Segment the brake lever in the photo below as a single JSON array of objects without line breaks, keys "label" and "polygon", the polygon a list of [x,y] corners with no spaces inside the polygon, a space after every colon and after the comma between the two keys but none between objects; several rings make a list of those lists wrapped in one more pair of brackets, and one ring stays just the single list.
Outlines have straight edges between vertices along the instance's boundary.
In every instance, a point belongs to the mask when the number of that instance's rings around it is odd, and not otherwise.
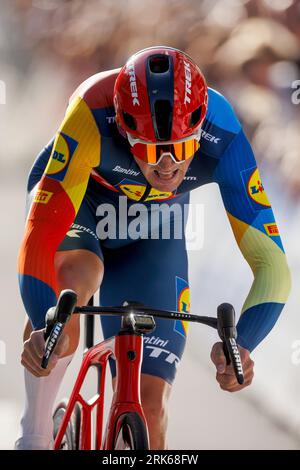
[{"label": "brake lever", "polygon": [[244,384],[244,379],[243,368],[238,346],[236,342],[237,333],[235,325],[235,312],[232,304],[224,303],[219,305],[217,310],[218,324],[218,330],[219,336],[223,343],[223,348],[226,359],[227,366],[232,363],[234,370],[236,378],[239,384]]},{"label": "brake lever", "polygon": [[222,340],[223,346],[223,350],[226,360],[226,365],[230,365],[231,363],[231,361],[229,353],[225,340]]},{"label": "brake lever", "polygon": [[235,338],[231,337],[227,338],[225,337],[223,340],[223,348],[226,359],[226,362],[228,366],[231,362],[232,363],[237,381],[241,386],[244,382],[244,375],[242,363],[239,350]]},{"label": "brake lever", "polygon": [[[48,364],[51,356],[54,350],[63,331],[65,324],[64,324],[60,322],[56,322],[53,327],[47,339],[46,338],[44,353],[41,364],[42,369],[47,369]],[[46,334],[46,329],[44,334],[45,336]]]},{"label": "brake lever", "polygon": [[48,309],[46,316],[46,326],[44,332],[45,345],[43,359],[42,357],[41,367],[46,370],[50,358],[56,346],[66,324],[69,320],[75,308],[77,300],[77,296],[75,292],[68,289],[61,292],[57,302],[56,306]]}]

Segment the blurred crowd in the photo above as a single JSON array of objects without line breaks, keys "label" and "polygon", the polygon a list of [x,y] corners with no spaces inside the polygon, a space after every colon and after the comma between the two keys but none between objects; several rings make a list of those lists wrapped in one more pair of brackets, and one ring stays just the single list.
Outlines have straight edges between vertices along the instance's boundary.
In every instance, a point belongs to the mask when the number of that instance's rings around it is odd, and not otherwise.
[{"label": "blurred crowd", "polygon": [[[53,136],[63,117],[69,96],[84,79],[97,72],[121,66],[131,54],[145,47],[162,44],[179,48],[190,54],[202,69],[209,85],[224,94],[235,108],[255,151],[256,157],[273,195],[279,193],[277,202],[271,197],[286,239],[295,286],[286,312],[270,341],[265,341],[257,363],[257,378],[253,396],[253,416],[269,411],[284,429],[294,429],[299,436],[299,372],[290,361],[291,343],[299,338],[299,304],[300,256],[298,236],[300,229],[300,105],[291,100],[298,82],[300,100],[300,0],[0,0],[0,197],[3,230],[1,247],[3,311],[11,311],[0,339],[7,338],[9,366],[1,370],[3,378],[0,391],[0,404],[5,438],[0,436],[0,448],[15,439],[15,424],[11,428],[6,423],[16,423],[16,402],[20,406],[24,398],[19,382],[21,378],[16,352],[21,346],[22,313],[17,318],[11,307],[11,299],[16,300],[17,312],[23,312],[20,299],[16,297],[15,261],[23,227],[24,202],[28,171],[39,151]],[[190,256],[191,267],[192,303],[196,312],[210,312],[217,301],[229,300],[239,309],[249,288],[251,274],[233,243],[229,225],[226,230],[224,210],[212,184],[194,200],[210,207],[207,213],[217,215],[206,219],[205,244],[200,256]],[[238,418],[246,424],[242,437],[248,446],[266,432],[262,421],[258,420],[258,435],[253,430],[247,412]],[[199,363],[206,360],[210,336],[196,337]],[[211,398],[205,376],[195,372],[201,379],[200,389],[203,396]],[[229,404],[222,399],[218,408],[222,413]],[[222,226],[222,238],[225,243],[220,243],[219,221]],[[206,430],[208,424],[201,414],[201,421]],[[65,393],[71,385],[71,372]],[[261,446],[268,445],[264,435]],[[268,439],[273,441],[273,434],[269,432]]]},{"label": "blurred crowd", "polygon": [[[15,84],[15,89],[19,90],[18,109],[22,114],[22,119],[14,113],[11,119],[20,125],[29,105],[37,117],[33,124],[36,132],[43,133],[47,122],[44,118],[45,109],[57,126],[68,97],[79,83],[90,75],[99,71],[121,66],[131,53],[148,46],[160,44],[173,46],[188,52],[196,61],[202,69],[210,86],[215,87],[230,99],[238,114],[253,145],[257,157],[261,164],[274,168],[281,183],[293,199],[300,197],[300,105],[292,102],[293,85],[298,86],[296,80],[300,80],[300,0],[60,0],[3,0],[1,4],[0,61],[1,69]],[[11,154],[20,155],[20,149],[10,133]],[[34,158],[28,151],[28,158]]]}]

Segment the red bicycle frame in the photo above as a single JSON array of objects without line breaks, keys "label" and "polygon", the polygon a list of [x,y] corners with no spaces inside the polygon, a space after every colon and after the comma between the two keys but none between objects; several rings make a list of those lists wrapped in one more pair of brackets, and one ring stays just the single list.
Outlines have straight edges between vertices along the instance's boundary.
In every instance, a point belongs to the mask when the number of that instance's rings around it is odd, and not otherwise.
[{"label": "red bicycle frame", "polygon": [[[116,430],[117,421],[120,415],[127,412],[137,412],[144,422],[147,429],[145,416],[142,409],[140,397],[140,374],[143,351],[143,337],[137,334],[125,332],[106,340],[88,349],[84,354],[83,361],[54,444],[54,451],[59,449],[76,403],[81,404],[82,412],[79,449],[84,450],[92,450],[92,412],[96,406],[96,425],[94,450],[108,450],[112,448]],[[116,385],[105,432],[103,437],[103,416],[105,381],[106,365],[110,356],[114,356],[116,363]],[[98,394],[92,399],[88,401],[84,400],[80,392],[88,371],[93,365],[100,369],[98,388]]]},{"label": "red bicycle frame", "polygon": [[[238,384],[244,384],[244,377],[241,359],[236,341],[235,312],[232,304],[224,303],[218,306],[217,318],[163,310],[155,310],[135,302],[127,302],[121,307],[96,307],[90,306],[76,307],[77,295],[73,290],[63,290],[60,295],[56,305],[47,311],[44,335],[46,342],[41,367],[46,369],[51,355],[62,333],[64,326],[73,313],[122,315],[121,329],[117,335],[103,342],[93,346],[93,326],[86,329],[86,343],[87,349],[84,355],[82,365],[69,401],[64,413],[54,444],[54,449],[59,450],[76,404],[81,405],[81,411],[79,448],[83,450],[92,450],[92,412],[96,408],[96,424],[94,450],[111,450],[115,445],[122,448],[124,433],[120,434],[123,425],[130,415],[138,414],[140,431],[138,435],[142,437],[141,448],[149,448],[149,438],[146,420],[141,406],[140,395],[140,382],[143,351],[143,334],[147,334],[153,331],[155,327],[154,317],[160,318],[175,319],[205,324],[217,329],[219,336],[223,343],[224,351],[228,364],[232,362]],[[103,438],[103,416],[106,366],[108,360],[112,355],[116,361],[116,381],[114,393],[105,433]],[[98,373],[98,394],[92,399],[87,401],[82,397],[81,388],[90,367],[97,367]]]}]

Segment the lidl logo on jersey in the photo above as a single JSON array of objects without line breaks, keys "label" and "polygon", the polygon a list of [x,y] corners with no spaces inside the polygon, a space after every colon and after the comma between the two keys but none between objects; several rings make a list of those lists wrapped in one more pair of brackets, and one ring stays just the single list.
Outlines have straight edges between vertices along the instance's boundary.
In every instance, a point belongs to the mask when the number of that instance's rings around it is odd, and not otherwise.
[{"label": "lidl logo on jersey", "polygon": [[257,203],[264,206],[269,207],[270,207],[270,204],[266,194],[260,177],[259,170],[256,168],[252,173],[249,179],[248,184],[248,193],[252,199],[253,200]]},{"label": "lidl logo on jersey", "polygon": [[268,208],[270,207],[270,203],[267,196],[262,183],[258,168],[254,167],[241,172],[241,175],[243,179],[250,202],[251,206],[253,210],[261,210],[263,207]]},{"label": "lidl logo on jersey", "polygon": [[149,194],[145,200],[145,201],[158,200],[156,201],[170,199],[174,197],[174,196],[172,192],[164,192],[157,190],[154,188],[152,188]]},{"label": "lidl logo on jersey", "polygon": [[[176,281],[176,310],[182,313],[189,313],[190,309],[190,299],[189,286],[187,281],[181,278],[176,276],[175,283]],[[179,320],[176,320],[174,328],[175,331],[185,337],[186,337],[188,330],[188,322],[183,321]]]},{"label": "lidl logo on jersey", "polygon": [[280,236],[279,231],[276,223],[268,223],[263,225],[265,229],[267,234],[272,237],[275,236]]},{"label": "lidl logo on jersey", "polygon": [[129,198],[136,201],[139,201],[142,197],[146,189],[146,185],[140,184],[135,184],[137,183],[130,181],[132,180],[123,180],[118,186],[121,191]]},{"label": "lidl logo on jersey", "polygon": [[69,165],[73,155],[77,147],[78,142],[67,135],[61,132],[58,135],[53,148],[52,153],[45,171],[49,177],[58,181],[63,181]]},{"label": "lidl logo on jersey", "polygon": [[[124,179],[118,186],[121,191],[129,198],[133,200],[138,201],[142,198],[145,192],[146,188],[146,184],[137,184],[135,181]],[[165,200],[173,197],[173,192],[163,192],[156,189],[152,187],[150,192],[145,199],[145,201],[157,200],[157,201],[161,200]]]},{"label": "lidl logo on jersey", "polygon": [[47,204],[52,196],[53,194],[53,193],[48,191],[42,190],[37,190],[37,191],[34,198],[34,202],[37,203]]}]

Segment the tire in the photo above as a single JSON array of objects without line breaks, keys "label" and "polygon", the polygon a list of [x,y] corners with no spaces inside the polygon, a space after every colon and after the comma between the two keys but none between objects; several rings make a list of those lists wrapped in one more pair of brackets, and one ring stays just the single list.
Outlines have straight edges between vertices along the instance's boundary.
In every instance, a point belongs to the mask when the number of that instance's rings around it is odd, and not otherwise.
[{"label": "tire", "polygon": [[[79,448],[80,431],[81,417],[81,409],[78,403],[76,403],[64,436],[62,440],[61,445],[59,450],[78,450]],[[62,400],[56,408],[53,417],[53,421],[54,427],[53,434],[54,440],[56,437],[59,429],[67,407],[67,400]]]},{"label": "tire", "polygon": [[149,449],[147,433],[146,427],[143,421],[138,413],[134,412],[130,412],[124,414],[119,417],[116,423],[112,450],[147,450]]}]

